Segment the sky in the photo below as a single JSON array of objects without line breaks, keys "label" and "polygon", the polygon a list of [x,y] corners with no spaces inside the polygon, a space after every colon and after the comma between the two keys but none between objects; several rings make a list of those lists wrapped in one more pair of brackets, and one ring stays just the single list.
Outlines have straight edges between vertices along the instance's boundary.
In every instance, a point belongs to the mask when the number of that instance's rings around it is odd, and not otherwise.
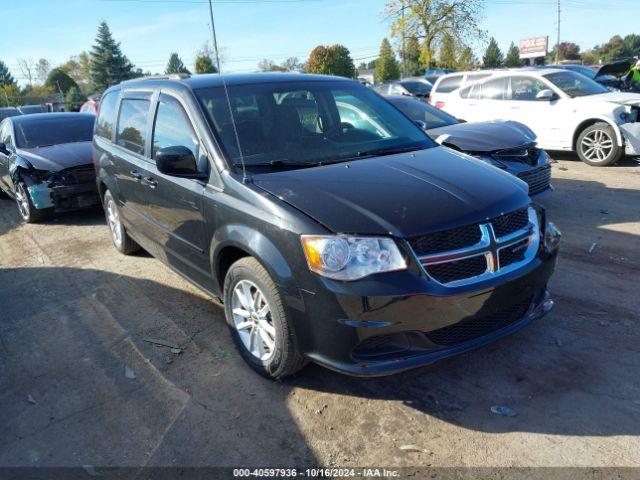
[{"label": "sky", "polygon": [[[162,73],[171,52],[177,52],[188,67],[192,68],[197,50],[211,38],[207,0],[0,0],[4,21],[0,31],[0,60],[4,61],[21,84],[26,83],[18,67],[17,58],[37,59],[46,58],[55,66],[84,50],[91,50],[100,20],[106,20],[123,51],[136,66],[153,73]],[[225,71],[256,71],[259,60],[266,58],[279,62],[294,55],[304,62],[315,45],[340,43],[349,47],[356,64],[374,59],[382,39],[390,34],[389,21],[382,15],[386,0],[214,0],[215,20]],[[615,34],[640,33],[640,0],[561,0],[561,40],[577,42],[584,50],[606,41]],[[556,37],[557,11],[556,0],[485,0],[486,6],[481,24],[488,36],[494,36],[504,52],[511,42],[528,37],[549,35],[552,44]],[[481,54],[484,44],[479,42],[475,47],[477,54]]]}]

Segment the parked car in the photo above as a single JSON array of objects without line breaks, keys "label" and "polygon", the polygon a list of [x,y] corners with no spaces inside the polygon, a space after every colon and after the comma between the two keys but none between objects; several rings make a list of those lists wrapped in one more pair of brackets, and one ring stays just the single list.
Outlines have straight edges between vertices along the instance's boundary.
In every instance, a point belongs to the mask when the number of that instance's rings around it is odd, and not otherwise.
[{"label": "parked car", "polygon": [[19,212],[25,222],[31,223],[41,221],[56,213],[92,207],[100,205],[95,182],[95,172],[92,161],[92,151],[91,142],[95,117],[85,114],[63,113],[35,114],[7,118],[0,123],[0,189],[16,200]]},{"label": "parked car", "polygon": [[81,106],[79,111],[82,113],[89,113],[95,116],[98,112],[99,108],[99,100],[89,98],[82,106]]},{"label": "parked car", "polygon": [[373,89],[382,95],[393,95],[414,97],[425,100],[429,97],[432,87],[431,83],[422,78],[411,78],[392,82],[374,85]]},{"label": "parked car", "polygon": [[[552,303],[546,287],[555,265],[559,234],[546,220],[543,208],[531,204],[524,182],[483,162],[439,146],[403,114],[370,89],[344,78],[291,74],[169,76],[125,82],[104,92],[95,128],[94,149],[98,181],[113,242],[118,251],[129,254],[142,247],[209,294],[222,300],[230,332],[243,358],[256,371],[272,379],[294,374],[309,360],[352,375],[383,375],[417,367],[482,345],[515,331],[550,310]],[[338,102],[345,112],[359,111],[370,123],[355,125],[339,113]]]},{"label": "parked car", "polygon": [[438,78],[431,91],[429,99],[429,103],[439,108],[444,107],[444,99],[451,93],[458,89],[487,78],[491,76],[491,72],[487,71],[473,71],[469,72],[456,72],[443,75]]},{"label": "parked car", "polygon": [[47,107],[44,105],[25,105],[21,106],[16,107],[22,115],[35,114],[43,113],[47,113],[48,111]]},{"label": "parked car", "polygon": [[581,160],[590,165],[604,166],[616,163],[625,153],[632,156],[640,155],[640,125],[639,121],[640,94],[610,91],[603,86],[581,74],[559,69],[533,69],[495,71],[490,78],[454,92],[439,104],[451,114],[469,121],[481,121],[501,119],[518,121],[527,125],[536,133],[539,146],[547,150],[575,151]]},{"label": "parked car", "polygon": [[0,121],[1,121],[6,118],[21,115],[21,113],[14,107],[7,107],[3,108],[0,108]]},{"label": "parked car", "polygon": [[[614,67],[614,64],[607,64],[600,68],[594,68],[583,65],[575,65],[571,64],[565,65],[558,65],[554,64],[541,67],[546,69],[550,68],[567,70],[582,74],[610,89],[615,90],[620,90],[623,86],[623,82],[618,77],[629,71],[630,66],[630,62],[626,62],[626,69],[624,64],[617,63]],[[621,67],[625,69],[620,71],[617,67]],[[611,74],[616,72],[616,76]]]},{"label": "parked car", "polygon": [[551,169],[550,160],[545,151],[537,147],[535,134],[527,127],[519,122],[507,121],[499,121],[468,123],[461,121],[439,109],[411,98],[387,96],[387,100],[393,104],[412,120],[419,123],[429,136],[442,145],[475,157],[516,176],[528,184],[530,197],[540,196],[551,191]]}]

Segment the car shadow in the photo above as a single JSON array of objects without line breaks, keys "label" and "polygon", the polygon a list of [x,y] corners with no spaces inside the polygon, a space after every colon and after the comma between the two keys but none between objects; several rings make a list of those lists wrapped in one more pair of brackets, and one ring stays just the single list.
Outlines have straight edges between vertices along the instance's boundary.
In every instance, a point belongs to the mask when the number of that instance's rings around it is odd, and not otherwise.
[{"label": "car shadow", "polygon": [[[640,157],[625,156],[620,160],[616,164],[605,167],[593,167],[596,168],[613,168],[632,167],[636,167],[640,168]],[[576,153],[572,152],[560,151],[548,151],[550,157],[554,160],[560,160],[580,162],[582,161],[579,158]]]},{"label": "car shadow", "polygon": [[[107,466],[249,466],[318,465],[318,461],[288,408],[289,385],[268,381],[249,370],[236,353],[219,306],[197,292],[175,289],[154,281],[92,269],[60,268],[2,268],[0,272],[0,422],[3,427],[0,466],[78,466],[82,465]],[[157,345],[152,342],[166,343],[180,349]]]}]

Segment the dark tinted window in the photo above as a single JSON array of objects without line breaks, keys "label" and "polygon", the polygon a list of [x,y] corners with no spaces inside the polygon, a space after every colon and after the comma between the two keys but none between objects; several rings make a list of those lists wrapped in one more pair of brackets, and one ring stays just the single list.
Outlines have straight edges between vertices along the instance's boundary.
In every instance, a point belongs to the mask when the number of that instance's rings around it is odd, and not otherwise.
[{"label": "dark tinted window", "polygon": [[[417,126],[387,102],[369,89],[350,81],[303,81],[299,82],[277,82],[249,85],[229,85],[228,90],[243,157],[247,166],[268,164],[272,162],[292,163],[297,162],[329,162],[363,156],[363,152],[387,151],[394,149],[423,149],[436,146]],[[196,94],[208,115],[210,123],[233,163],[239,163],[240,155],[224,89],[220,87],[197,90]]]},{"label": "dark tinted window", "polygon": [[461,86],[463,75],[456,75],[458,76],[453,76],[445,78],[439,83],[436,89],[438,93],[449,93],[455,90]]},{"label": "dark tinted window", "polygon": [[412,94],[418,96],[428,96],[433,86],[425,82],[402,82],[401,85],[405,88]]},{"label": "dark tinted window", "polygon": [[56,116],[52,118],[40,119],[33,121],[21,121],[14,124],[16,140],[16,146],[19,148],[31,148],[70,143],[91,141],[93,133],[94,121],[94,117],[89,115],[82,117],[63,118]]},{"label": "dark tinted window", "polygon": [[402,111],[407,116],[414,121],[421,121],[425,123],[427,130],[456,124],[460,123],[457,119],[446,113],[421,101],[399,97],[397,98],[390,97],[389,101]]},{"label": "dark tinted window", "polygon": [[140,155],[144,155],[147,135],[147,123],[150,104],[150,100],[134,99],[124,99],[121,104],[118,126],[117,139],[116,141],[118,145]]},{"label": "dark tinted window", "polygon": [[111,92],[102,98],[98,117],[96,123],[95,135],[111,140],[113,137],[115,122],[116,122],[117,106],[119,96],[118,92]]},{"label": "dark tinted window", "polygon": [[183,146],[189,148],[195,157],[198,155],[198,142],[189,120],[184,110],[179,103],[174,99],[162,97],[159,104],[155,122],[153,141],[153,148],[152,157],[155,158],[155,153],[160,149],[173,146]]}]

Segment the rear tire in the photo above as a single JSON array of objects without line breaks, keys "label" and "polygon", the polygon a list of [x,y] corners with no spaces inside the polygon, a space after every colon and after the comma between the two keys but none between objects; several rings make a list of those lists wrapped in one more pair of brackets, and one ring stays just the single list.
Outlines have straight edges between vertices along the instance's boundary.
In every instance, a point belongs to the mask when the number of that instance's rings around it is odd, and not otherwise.
[{"label": "rear tire", "polygon": [[103,198],[103,203],[106,219],[111,235],[112,242],[117,250],[124,255],[129,255],[138,252],[141,248],[128,234],[122,223],[119,209],[112,195],[108,189]]},{"label": "rear tire", "polygon": [[14,194],[19,213],[25,223],[38,223],[48,219],[52,216],[52,209],[38,209],[34,206],[29,193],[28,188],[24,182],[20,181],[15,184]]},{"label": "rear tire", "polygon": [[242,357],[250,367],[261,375],[271,379],[281,379],[294,374],[305,366],[306,361],[300,353],[291,324],[291,320],[286,314],[278,288],[266,270],[255,258],[245,257],[234,263],[230,268],[225,278],[223,295],[225,307],[225,316],[233,339]]},{"label": "rear tire", "polygon": [[599,122],[588,127],[582,131],[578,137],[576,144],[576,151],[581,161],[593,166],[606,166],[614,164],[619,161],[624,152],[624,147],[617,145],[617,139],[614,129],[607,123],[603,122]]}]

